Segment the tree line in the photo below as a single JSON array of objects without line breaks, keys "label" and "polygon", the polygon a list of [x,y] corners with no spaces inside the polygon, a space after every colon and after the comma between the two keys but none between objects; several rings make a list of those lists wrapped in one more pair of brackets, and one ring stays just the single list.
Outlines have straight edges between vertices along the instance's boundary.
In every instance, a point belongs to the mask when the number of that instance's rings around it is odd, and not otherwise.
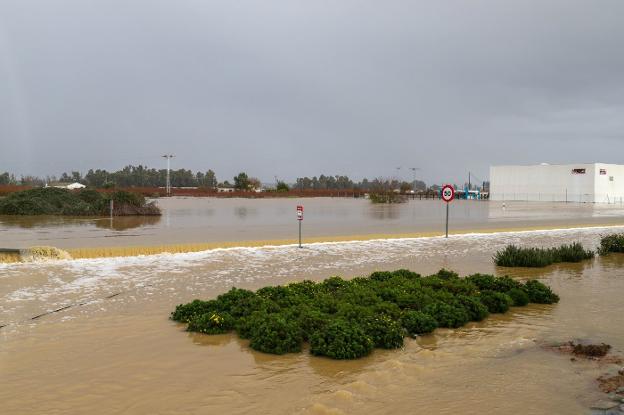
[{"label": "tree line", "polygon": [[[7,172],[0,174],[0,185],[14,185],[39,186],[52,185],[56,183],[69,183],[78,182],[88,186],[98,188],[121,187],[162,187],[166,185],[167,170],[151,168],[141,165],[135,166],[129,165],[117,171],[108,171],[104,169],[89,169],[85,175],[78,171],[64,172],[59,177],[53,176],[40,177],[32,176],[23,176],[18,179],[14,175]],[[297,178],[295,182],[290,185],[283,181],[278,181],[267,186],[278,191],[299,190],[344,190],[385,191],[399,189],[404,192],[412,190],[419,191],[428,190],[425,182],[418,180],[411,182],[401,181],[397,179],[376,178],[371,180],[365,178],[357,182],[344,175],[325,175]],[[226,180],[219,182],[214,171],[210,169],[205,172],[200,171],[194,172],[187,169],[171,169],[170,174],[171,187],[195,187],[213,189],[219,187],[247,190],[260,189],[262,185],[259,179],[249,176],[246,172],[242,172],[232,178],[232,181]]]}]

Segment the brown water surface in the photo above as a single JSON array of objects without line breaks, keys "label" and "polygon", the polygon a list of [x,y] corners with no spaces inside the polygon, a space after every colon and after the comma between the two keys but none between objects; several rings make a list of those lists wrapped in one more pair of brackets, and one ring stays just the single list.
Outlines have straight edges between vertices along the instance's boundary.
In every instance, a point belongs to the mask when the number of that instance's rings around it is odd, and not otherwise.
[{"label": "brown water surface", "polygon": [[[405,204],[385,205],[373,204],[363,199],[335,198],[228,199],[216,198],[191,198],[175,197],[156,200],[163,211],[162,217],[137,217],[93,218],[0,216],[0,248],[25,248],[37,245],[49,245],[64,249],[94,247],[152,246],[200,243],[225,243],[239,241],[294,241],[297,237],[296,205],[304,205],[303,235],[305,240],[324,241],[357,237],[364,240],[368,236],[440,234],[444,232],[445,220],[444,203],[438,200],[412,200]],[[457,200],[450,205],[450,233],[534,228],[538,229],[586,225],[624,225],[624,206],[618,205],[537,202],[498,202]]]},{"label": "brown water surface", "polygon": [[[493,253],[509,242],[544,247],[577,240],[593,248],[601,235],[615,229],[591,228],[549,231],[459,235],[448,238],[423,238],[311,244],[302,249],[291,246],[228,249],[184,254],[0,265],[0,346],[0,400],[3,414],[246,414],[250,413],[293,414],[482,413],[581,414],[600,395],[593,380],[605,369],[592,362],[570,362],[569,358],[544,350],[540,344],[578,339],[609,342],[617,353],[624,352],[624,309],[621,300],[624,289],[624,257],[617,255],[577,264],[558,265],[539,270],[496,269],[490,260]],[[189,333],[166,317],[175,305],[196,298],[210,298],[234,286],[254,289],[266,285],[304,279],[320,279],[336,274],[350,277],[381,269],[408,268],[427,274],[443,267],[466,273],[481,272],[510,273],[518,279],[540,278],[562,296],[559,305],[522,307],[455,330],[436,330],[434,334],[407,341],[403,350],[375,351],[370,357],[355,361],[335,361],[303,353],[278,356],[257,353],[234,335],[209,336]],[[68,306],[72,306],[35,319],[30,318]]]}]

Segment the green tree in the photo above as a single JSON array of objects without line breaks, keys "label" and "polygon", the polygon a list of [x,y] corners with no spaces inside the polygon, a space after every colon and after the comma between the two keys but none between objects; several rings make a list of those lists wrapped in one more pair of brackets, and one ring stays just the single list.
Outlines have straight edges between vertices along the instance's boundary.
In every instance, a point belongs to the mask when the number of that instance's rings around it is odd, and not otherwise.
[{"label": "green tree", "polygon": [[234,187],[239,190],[248,190],[250,184],[248,175],[244,172],[240,172],[237,176],[234,177]]},{"label": "green tree", "polygon": [[217,180],[215,172],[210,169],[206,172],[206,173],[204,177],[204,186],[210,188],[216,188],[218,183]]},{"label": "green tree", "polygon": [[291,189],[290,188],[286,183],[282,181],[278,181],[276,188],[277,191],[280,192],[287,192]]}]

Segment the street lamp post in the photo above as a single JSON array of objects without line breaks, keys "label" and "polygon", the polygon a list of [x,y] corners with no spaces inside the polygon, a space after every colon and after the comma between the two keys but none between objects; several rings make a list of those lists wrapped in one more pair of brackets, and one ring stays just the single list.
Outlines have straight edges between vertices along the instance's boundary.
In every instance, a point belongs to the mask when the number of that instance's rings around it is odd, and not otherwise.
[{"label": "street lamp post", "polygon": [[167,159],[167,164],[166,185],[166,192],[167,196],[171,196],[170,172],[170,159],[176,156],[170,154],[166,154],[162,156],[162,157]]}]

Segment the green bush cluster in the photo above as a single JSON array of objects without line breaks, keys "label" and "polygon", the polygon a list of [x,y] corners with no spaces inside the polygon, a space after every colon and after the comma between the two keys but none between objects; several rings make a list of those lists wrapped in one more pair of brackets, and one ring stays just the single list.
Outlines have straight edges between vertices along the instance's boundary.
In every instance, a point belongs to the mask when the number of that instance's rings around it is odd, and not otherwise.
[{"label": "green bush cluster", "polygon": [[513,245],[509,245],[503,250],[496,252],[493,259],[497,266],[508,267],[544,267],[552,264],[564,262],[579,262],[583,260],[594,258],[594,252],[590,250],[585,250],[583,246],[579,243],[571,244],[553,248],[524,248]]},{"label": "green bush cluster", "polygon": [[0,214],[11,215],[56,215],[79,216],[97,216],[109,214],[110,201],[113,200],[116,212],[128,214],[160,214],[160,210],[155,205],[148,203],[142,195],[135,193],[123,191],[117,191],[110,193],[101,193],[91,189],[84,189],[77,191],[72,191],[60,188],[48,187],[46,188],[38,188],[12,193],[0,201]]},{"label": "green bush cluster", "polygon": [[624,234],[612,234],[601,238],[600,245],[598,251],[600,255],[606,255],[610,253],[624,253]]},{"label": "green bush cluster", "polygon": [[358,277],[348,281],[338,277],[332,277],[318,283],[306,281],[280,286],[267,286],[256,291],[234,288],[212,300],[206,301],[197,300],[177,306],[171,315],[173,320],[189,324],[186,330],[209,334],[217,334],[235,330],[241,338],[249,339],[251,348],[267,353],[280,354],[300,351],[304,342],[309,342],[311,354],[338,359],[353,359],[367,355],[375,348],[394,349],[402,347],[405,335],[414,336],[429,333],[439,327],[454,328],[460,327],[471,321],[481,321],[491,313],[504,313],[513,305],[522,306],[530,302],[552,304],[560,299],[545,285],[537,281],[522,283],[507,277],[479,274],[461,278],[454,272],[443,270],[426,278],[407,270],[398,270],[393,272],[376,272],[367,277]]}]

